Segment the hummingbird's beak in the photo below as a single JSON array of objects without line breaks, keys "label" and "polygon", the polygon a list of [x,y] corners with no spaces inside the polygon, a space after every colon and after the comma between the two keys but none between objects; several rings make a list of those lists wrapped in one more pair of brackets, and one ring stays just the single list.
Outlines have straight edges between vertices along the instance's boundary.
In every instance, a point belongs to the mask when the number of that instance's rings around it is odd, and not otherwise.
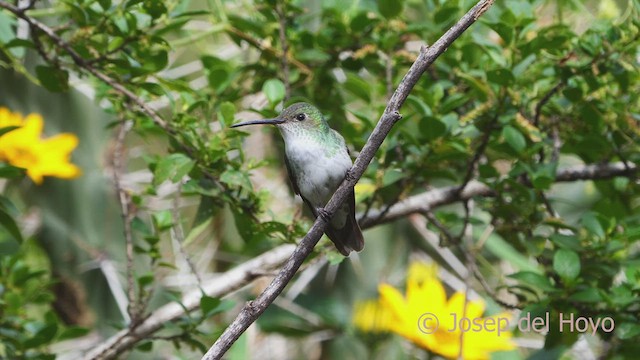
[{"label": "hummingbird's beak", "polygon": [[262,124],[266,124],[275,125],[284,123],[284,120],[275,118],[277,119],[269,119],[255,120],[247,121],[232,125],[231,128],[233,128],[250,125]]}]

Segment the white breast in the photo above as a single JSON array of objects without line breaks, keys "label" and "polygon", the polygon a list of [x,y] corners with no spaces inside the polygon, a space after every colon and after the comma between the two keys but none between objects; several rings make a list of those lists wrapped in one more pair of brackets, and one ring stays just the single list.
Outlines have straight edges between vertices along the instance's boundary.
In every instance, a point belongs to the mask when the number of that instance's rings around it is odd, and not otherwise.
[{"label": "white breast", "polygon": [[326,147],[321,145],[312,138],[308,137],[295,137],[286,141],[286,154],[293,168],[297,169],[296,175],[298,187],[302,196],[310,202],[315,207],[324,207],[334,192],[343,180],[346,173],[353,164],[347,152],[346,147],[342,146],[331,154]]}]

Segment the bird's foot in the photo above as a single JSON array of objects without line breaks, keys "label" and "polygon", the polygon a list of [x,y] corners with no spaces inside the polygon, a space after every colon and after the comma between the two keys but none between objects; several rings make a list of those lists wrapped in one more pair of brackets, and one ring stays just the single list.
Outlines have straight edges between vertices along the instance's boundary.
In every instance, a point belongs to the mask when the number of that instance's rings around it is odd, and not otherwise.
[{"label": "bird's foot", "polygon": [[328,212],[322,207],[315,208],[319,218],[320,216],[325,222],[329,222],[331,219],[331,218]]},{"label": "bird's foot", "polygon": [[345,181],[351,181],[355,179],[355,176],[353,174],[351,169],[349,169],[345,174]]}]

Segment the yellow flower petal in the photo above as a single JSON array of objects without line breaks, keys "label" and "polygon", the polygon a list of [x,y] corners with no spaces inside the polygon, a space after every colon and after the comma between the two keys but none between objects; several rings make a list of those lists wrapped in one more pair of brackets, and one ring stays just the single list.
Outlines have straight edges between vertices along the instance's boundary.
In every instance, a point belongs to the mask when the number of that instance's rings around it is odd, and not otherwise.
[{"label": "yellow flower petal", "polygon": [[71,153],[78,144],[78,138],[72,134],[60,134],[47,139],[40,139],[44,123],[42,116],[38,114],[30,114],[23,120],[19,114],[13,113],[4,108],[0,108],[0,124],[19,123],[22,127],[0,136],[0,160],[6,161],[15,166],[27,169],[27,175],[37,184],[42,184],[44,176],[52,176],[67,179],[75,178],[81,174],[80,169],[70,162]]},{"label": "yellow flower petal", "polygon": [[378,301],[373,300],[369,301],[361,302],[356,305],[352,321],[355,326],[364,331],[377,333],[380,332],[386,332],[390,330],[390,326],[392,322],[392,314]]},{"label": "yellow flower petal", "polygon": [[[402,293],[388,284],[379,285],[380,298],[378,302],[373,301],[356,305],[354,323],[360,329],[366,331],[378,331],[382,328],[386,328],[419,346],[447,358],[454,359],[459,357],[461,347],[463,359],[489,359],[492,352],[514,349],[514,345],[511,341],[511,334],[503,325],[508,325],[507,314],[502,314],[491,317],[482,318],[485,306],[482,301],[466,301],[464,293],[455,293],[448,301],[443,284],[437,279],[436,267],[422,264],[412,264],[409,270],[406,298]],[[376,322],[372,318],[381,318],[379,314],[386,314],[385,322]],[[440,326],[434,327],[435,323],[424,316],[434,316]],[[499,324],[503,324],[498,333]],[[502,317],[502,323],[497,322]],[[461,331],[461,325],[466,328]]]},{"label": "yellow flower petal", "polygon": [[[381,303],[388,308],[393,312],[398,309],[402,309],[406,307],[406,302],[398,290],[387,284],[381,284],[378,288],[381,298]],[[397,315],[401,315],[401,313],[396,313]]]},{"label": "yellow flower petal", "polygon": [[0,107],[0,128],[11,126],[22,126],[22,116],[18,113],[13,113],[8,109],[4,107]]},{"label": "yellow flower petal", "polygon": [[[470,301],[467,299],[465,299],[465,294],[461,292],[457,292],[449,299],[447,311],[458,314],[461,316],[464,312],[464,316],[471,319],[480,317],[484,311],[485,307],[483,302],[479,301]],[[465,301],[466,303],[466,309],[465,306]]]}]

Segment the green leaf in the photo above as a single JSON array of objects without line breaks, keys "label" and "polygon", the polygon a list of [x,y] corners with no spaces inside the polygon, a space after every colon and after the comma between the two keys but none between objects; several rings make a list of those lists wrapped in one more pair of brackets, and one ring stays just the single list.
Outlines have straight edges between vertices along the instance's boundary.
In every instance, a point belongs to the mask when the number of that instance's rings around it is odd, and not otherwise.
[{"label": "green leaf", "polygon": [[16,223],[12,217],[0,207],[0,223],[18,243],[22,243],[23,239],[20,231]]},{"label": "green leaf", "polygon": [[13,166],[9,164],[4,163],[0,163],[0,178],[15,178],[19,177],[24,176],[25,172],[25,169]]},{"label": "green leaf", "polygon": [[143,341],[138,344],[135,348],[137,350],[143,352],[150,352],[153,348],[153,341],[150,341],[146,340],[148,341]]},{"label": "green leaf", "polygon": [[137,277],[137,282],[140,287],[144,287],[150,284],[154,281],[155,278],[153,273],[147,273],[147,274]]},{"label": "green leaf", "polygon": [[[530,262],[529,258],[515,248],[501,237],[495,233],[490,235],[485,244],[486,249],[494,254],[499,258],[507,261],[512,265],[519,269],[534,272],[539,271],[537,267]],[[479,232],[477,236],[481,236]]]},{"label": "green leaf", "polygon": [[344,84],[344,88],[351,93],[357,97],[369,103],[371,101],[370,92],[370,85],[360,77],[352,73],[347,73],[347,78]]},{"label": "green leaf", "polygon": [[388,19],[390,19],[398,16],[402,13],[404,2],[404,0],[377,0],[378,9],[381,14]]},{"label": "green leaf", "polygon": [[148,236],[152,235],[152,232],[148,225],[138,217],[137,216],[133,218],[131,222],[131,226],[134,231],[138,232],[144,236]]},{"label": "green leaf", "polygon": [[510,44],[514,36],[514,32],[515,28],[514,28],[513,24],[509,23],[501,22],[493,23],[488,25],[503,39],[506,44]]},{"label": "green leaf", "polygon": [[169,180],[174,183],[179,181],[187,174],[191,171],[195,164],[195,161],[183,154],[179,153],[175,153],[163,158],[158,162],[154,172],[153,184],[156,186],[167,180]]},{"label": "green leaf", "polygon": [[161,239],[157,236],[154,236],[150,235],[148,236],[144,236],[144,239],[148,244],[153,246],[153,245],[157,244],[160,240]]},{"label": "green leaf", "polygon": [[122,46],[124,42],[124,38],[117,36],[111,39],[107,47],[107,52],[112,52],[116,50],[121,46]]},{"label": "green leaf", "polygon": [[404,173],[400,170],[396,169],[390,169],[386,171],[385,170],[382,181],[382,186],[387,186],[392,184],[400,180],[404,177]]},{"label": "green leaf", "polygon": [[98,0],[98,2],[102,8],[104,10],[108,10],[111,6],[112,3],[111,0]]},{"label": "green leaf", "polygon": [[89,333],[91,329],[75,326],[70,326],[72,327],[65,328],[61,334],[55,340],[59,341],[76,338],[83,336]]},{"label": "green leaf", "polygon": [[592,234],[602,239],[606,238],[605,237],[605,230],[598,218],[593,212],[586,212],[582,217],[581,222],[584,227]]},{"label": "green leaf", "polygon": [[162,1],[152,1],[146,0],[148,1],[143,1],[143,6],[147,13],[152,16],[152,18],[156,19],[163,15],[167,12],[167,8],[165,6]]},{"label": "green leaf", "polygon": [[[31,43],[25,40],[15,38],[16,34],[15,28],[16,18],[8,13],[4,11],[0,11],[0,47],[10,49],[10,51],[15,57],[20,58],[24,57],[25,49],[15,48],[15,42]],[[32,43],[29,47],[35,47]]]},{"label": "green leaf", "polygon": [[233,123],[235,117],[236,109],[233,103],[229,102],[223,102],[220,106],[220,114],[223,121],[223,124],[229,124]]},{"label": "green leaf", "polygon": [[20,128],[20,126],[6,126],[8,127],[4,127],[0,128],[0,136],[1,136],[13,130]]},{"label": "green leaf", "polygon": [[211,297],[203,294],[203,295],[200,301],[200,308],[205,319],[219,313],[226,311],[233,307],[234,303],[228,300],[222,300],[218,298]]},{"label": "green leaf", "polygon": [[436,23],[441,24],[452,21],[454,20],[459,11],[458,3],[449,1],[450,2],[444,2],[442,6],[436,11],[433,17]]},{"label": "green leaf", "polygon": [[599,292],[597,288],[589,288],[575,293],[568,298],[569,301],[573,301],[591,303],[599,302],[603,300],[603,299]]},{"label": "green leaf", "polygon": [[214,309],[220,305],[221,301],[221,299],[212,297],[205,295],[203,295],[200,300],[200,308],[203,314],[207,314]]},{"label": "green leaf", "polygon": [[572,280],[576,278],[580,274],[581,266],[579,255],[575,252],[571,250],[565,249],[560,249],[554,254],[553,261],[553,267],[555,272],[563,278]]},{"label": "green leaf", "polygon": [[36,73],[37,77],[41,84],[43,86],[50,91],[55,92],[63,92],[69,89],[68,79],[69,81],[69,75],[67,71],[55,67],[43,66],[36,66]]},{"label": "green leaf", "polygon": [[263,85],[262,90],[271,104],[275,104],[283,100],[286,94],[286,90],[283,82],[277,79],[268,79]]},{"label": "green leaf", "polygon": [[429,106],[429,105],[424,102],[420,97],[413,95],[409,95],[407,98],[407,104],[410,104],[414,108],[417,113],[423,116],[432,116],[433,112]]},{"label": "green leaf", "polygon": [[515,78],[509,69],[497,69],[495,70],[487,71],[487,79],[489,82],[504,86],[510,86],[515,80]]},{"label": "green leaf", "polygon": [[624,322],[616,326],[615,330],[616,334],[619,338],[623,340],[635,338],[640,336],[640,324],[636,323],[628,322]]},{"label": "green leaf", "polygon": [[444,98],[440,104],[440,112],[444,114],[453,111],[459,107],[463,105],[469,101],[469,96],[461,93],[453,93]]},{"label": "green leaf", "polygon": [[34,348],[49,343],[55,336],[57,332],[58,328],[57,323],[52,323],[44,326],[37,331],[35,335],[24,342],[24,348]]},{"label": "green leaf", "polygon": [[548,165],[543,165],[538,168],[531,174],[531,178],[532,184],[536,189],[544,190],[549,189],[555,180],[556,168],[555,164],[546,164]]},{"label": "green leaf", "polygon": [[552,234],[549,239],[555,244],[562,248],[578,251],[582,248],[579,240],[576,236],[572,235]]},{"label": "green leaf", "polygon": [[146,57],[144,60],[144,64],[143,68],[148,71],[153,72],[159,71],[165,68],[168,64],[168,51],[163,50],[156,53]]},{"label": "green leaf", "polygon": [[159,84],[157,83],[145,82],[147,83],[142,83],[138,85],[141,88],[154,95],[159,96],[165,95],[166,93],[165,89]]},{"label": "green leaf", "polygon": [[320,50],[311,48],[312,49],[303,49],[298,52],[296,58],[301,61],[306,62],[312,62],[323,63],[331,59],[331,56],[325,52]]},{"label": "green leaf", "polygon": [[236,170],[230,169],[222,173],[220,177],[220,181],[229,185],[242,187],[248,190],[252,190],[252,186],[249,178],[246,173]]},{"label": "green leaf", "polygon": [[515,128],[509,125],[508,125],[503,128],[502,135],[507,143],[518,153],[521,153],[525,149],[526,145],[526,140],[522,133]]},{"label": "green leaf", "polygon": [[555,287],[551,283],[548,278],[540,274],[528,271],[522,271],[517,273],[509,275],[508,276],[521,282],[538,287],[540,290],[547,291],[556,291]]},{"label": "green leaf", "polygon": [[170,210],[161,210],[163,211],[153,212],[152,216],[154,223],[158,229],[161,231],[169,229],[173,226],[173,219],[172,214]]},{"label": "green leaf", "polygon": [[441,137],[447,133],[447,125],[441,119],[434,117],[426,117],[421,120],[419,124],[420,130],[427,140],[431,141]]}]

